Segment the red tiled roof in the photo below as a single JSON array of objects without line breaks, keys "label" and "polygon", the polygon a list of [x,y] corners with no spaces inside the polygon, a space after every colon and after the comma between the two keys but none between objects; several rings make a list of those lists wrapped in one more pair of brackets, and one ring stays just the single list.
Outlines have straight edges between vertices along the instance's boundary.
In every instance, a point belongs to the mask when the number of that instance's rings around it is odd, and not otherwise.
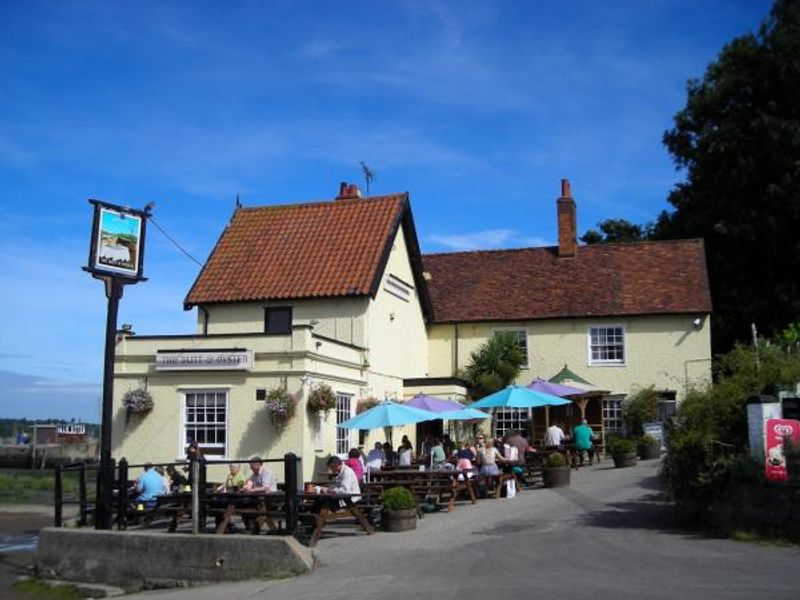
[{"label": "red tiled roof", "polygon": [[433,307],[433,322],[494,321],[573,317],[589,317],[681,313],[706,313],[712,311],[703,240],[671,241],[579,246],[576,258],[557,258],[557,248],[536,248],[423,255],[424,270],[431,276],[427,283]]},{"label": "red tiled roof", "polygon": [[[412,224],[407,193],[363,199],[347,199],[325,202],[237,209],[184,302],[185,309],[199,304],[212,303],[361,295],[373,294],[395,233],[402,221]],[[416,237],[412,230],[413,247],[416,247]]]}]

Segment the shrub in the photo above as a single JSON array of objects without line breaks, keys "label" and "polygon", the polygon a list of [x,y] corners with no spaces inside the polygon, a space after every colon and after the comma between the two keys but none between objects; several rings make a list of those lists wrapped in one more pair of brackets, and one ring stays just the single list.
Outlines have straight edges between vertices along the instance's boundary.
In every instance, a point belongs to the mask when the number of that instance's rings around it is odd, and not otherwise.
[{"label": "shrub", "polygon": [[559,452],[554,452],[548,456],[546,460],[546,468],[555,468],[564,467],[566,464],[566,460],[563,454]]},{"label": "shrub", "polygon": [[336,405],[336,397],[332,388],[328,385],[324,383],[320,383],[310,392],[307,405],[310,411],[317,412],[324,411],[326,412],[335,409]]},{"label": "shrub", "polygon": [[653,435],[645,434],[640,438],[638,443],[643,446],[654,447],[659,446],[659,442]]},{"label": "shrub", "polygon": [[643,423],[655,420],[657,416],[657,409],[659,394],[652,385],[648,387],[641,389],[634,394],[628,397],[623,404],[623,410],[622,414],[628,433],[634,435],[641,435],[643,432]]},{"label": "shrub", "polygon": [[152,396],[146,389],[139,388],[125,392],[122,398],[122,403],[129,413],[138,414],[143,414],[153,409],[154,403]]},{"label": "shrub", "polygon": [[387,510],[402,510],[415,508],[414,495],[406,487],[394,487],[385,491],[383,495],[383,507]]},{"label": "shrub", "polygon": [[627,438],[615,435],[609,435],[606,444],[606,451],[611,454],[624,454],[635,453],[637,449],[637,443],[635,439],[631,438]]}]

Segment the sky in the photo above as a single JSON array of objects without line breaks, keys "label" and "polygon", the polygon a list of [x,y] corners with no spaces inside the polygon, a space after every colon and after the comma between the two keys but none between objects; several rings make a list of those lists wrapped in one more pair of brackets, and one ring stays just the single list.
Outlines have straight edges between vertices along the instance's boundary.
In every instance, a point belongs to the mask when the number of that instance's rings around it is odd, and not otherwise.
[{"label": "sky", "polygon": [[[682,179],[660,140],[686,102],[686,80],[700,77],[727,41],[756,29],[771,7],[765,0],[669,0],[540,2],[514,1],[168,2],[3,0],[0,11],[0,417],[99,419],[106,303],[102,285],[80,269],[87,264],[93,198],[139,208],[152,201],[155,221],[200,263],[204,262],[233,212],[237,194],[246,207],[334,198],[341,180],[363,185],[362,160],[374,171],[371,194],[408,191],[423,253],[549,245],[557,242],[555,202],[562,178],[570,178],[577,205],[579,234],[610,217],[645,223],[667,207],[668,191]],[[126,287],[118,318],[140,334],[192,333],[195,316],[181,305],[200,268],[151,225],[148,231],[144,270],[149,281]]]}]

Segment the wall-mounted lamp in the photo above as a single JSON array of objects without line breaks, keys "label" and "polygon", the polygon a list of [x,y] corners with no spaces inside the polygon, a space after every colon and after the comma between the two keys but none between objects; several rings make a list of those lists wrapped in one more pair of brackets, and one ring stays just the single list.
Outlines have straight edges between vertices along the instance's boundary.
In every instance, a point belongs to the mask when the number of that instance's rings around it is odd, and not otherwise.
[{"label": "wall-mounted lamp", "polygon": [[701,330],[704,324],[704,319],[700,317],[696,317],[692,322],[693,327],[697,330]]},{"label": "wall-mounted lamp", "polygon": [[317,341],[315,344],[317,351],[322,346],[322,342],[321,341]]},{"label": "wall-mounted lamp", "polygon": [[132,324],[127,323],[123,323],[121,326],[121,330],[125,332],[129,332],[132,331]]},{"label": "wall-mounted lamp", "polygon": [[394,321],[395,319],[395,313],[391,311],[389,315],[390,321]]}]

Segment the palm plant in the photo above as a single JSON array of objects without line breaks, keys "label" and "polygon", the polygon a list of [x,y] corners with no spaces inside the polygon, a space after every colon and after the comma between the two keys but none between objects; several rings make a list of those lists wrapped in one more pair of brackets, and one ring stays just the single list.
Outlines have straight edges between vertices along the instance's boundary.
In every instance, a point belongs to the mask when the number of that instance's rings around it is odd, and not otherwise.
[{"label": "palm plant", "polygon": [[510,384],[516,379],[525,360],[524,353],[518,342],[517,336],[514,332],[502,331],[497,333],[470,355],[470,363],[464,368],[463,376],[475,391],[478,398],[499,390]]}]

